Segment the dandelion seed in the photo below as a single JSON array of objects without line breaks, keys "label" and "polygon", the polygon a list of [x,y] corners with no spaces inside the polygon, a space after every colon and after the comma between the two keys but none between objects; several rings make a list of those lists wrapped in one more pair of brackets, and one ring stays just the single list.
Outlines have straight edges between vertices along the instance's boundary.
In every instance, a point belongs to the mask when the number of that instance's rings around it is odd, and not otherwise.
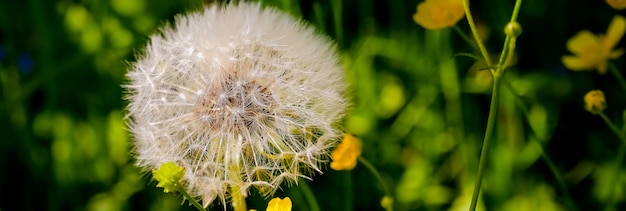
[{"label": "dandelion seed", "polygon": [[184,168],[185,172],[182,184],[191,196],[202,200],[205,207],[217,199],[225,206],[231,196],[247,196],[249,189],[255,186],[262,194],[271,195],[284,181],[296,182],[299,177],[310,178],[312,171],[321,173],[320,164],[326,162],[329,152],[341,135],[336,123],[344,116],[347,102],[344,96],[345,86],[335,47],[328,38],[320,35],[312,28],[284,13],[252,3],[241,3],[222,6],[212,6],[202,11],[177,17],[174,24],[161,29],[161,34],[153,35],[145,51],[138,58],[127,75],[130,82],[124,86],[128,91],[128,125],[134,137],[134,149],[137,159],[137,165],[147,170],[157,169],[162,163],[173,162]]}]

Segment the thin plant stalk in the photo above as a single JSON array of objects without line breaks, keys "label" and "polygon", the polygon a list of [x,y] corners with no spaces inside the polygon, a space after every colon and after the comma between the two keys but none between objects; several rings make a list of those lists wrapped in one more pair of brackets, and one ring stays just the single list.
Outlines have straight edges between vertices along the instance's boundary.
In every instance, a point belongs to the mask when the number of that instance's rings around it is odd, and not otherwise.
[{"label": "thin plant stalk", "polygon": [[177,190],[179,192],[183,195],[185,199],[186,199],[194,206],[199,210],[202,211],[206,211],[206,209],[201,205],[192,197],[189,194],[182,185],[178,182],[177,181],[176,187],[178,187]]},{"label": "thin plant stalk", "polygon": [[[510,35],[507,35],[498,64],[494,69],[489,55],[481,39],[478,35],[478,31],[472,17],[469,5],[469,0],[463,0],[464,8],[467,20],[476,42],[484,58],[486,63],[493,75],[493,83],[492,94],[487,125],[481,151],[475,185],[469,210],[474,211],[476,208],[481,188],[484,171],[489,150],[489,146],[493,135],[497,114],[497,110],[499,106],[499,102],[501,78],[504,73],[503,65],[508,60],[508,56],[511,55],[515,47],[515,38]],[[512,15],[510,22],[515,23],[521,7],[521,0],[516,0],[515,6]]]},{"label": "thin plant stalk", "polygon": [[[620,131],[601,110],[598,114],[605,122],[608,126],[618,137],[622,141],[622,145],[619,150],[616,162],[616,170],[615,174],[612,178],[613,184],[617,184],[617,181],[619,177],[621,170],[620,168],[623,162],[625,154],[626,148],[626,137],[624,134],[624,130]],[[617,199],[614,199],[615,191],[615,186],[609,196],[609,202],[606,207],[606,210],[611,210],[610,208],[615,206]],[[617,77],[615,78],[619,78],[623,80],[622,76]]]},{"label": "thin plant stalk", "polygon": [[[531,129],[530,132],[537,139],[530,139],[534,142],[540,147],[541,153],[541,157],[544,162],[548,167],[555,178],[558,184],[561,191],[565,196],[566,203],[570,206],[572,210],[577,210],[577,206],[570,194],[563,176],[547,153],[545,147],[542,143],[543,140],[547,140],[550,138],[538,135],[535,130]],[[510,83],[504,82],[504,84],[513,94],[516,97],[518,106],[523,114],[525,115],[528,120],[530,125],[530,120],[528,119],[530,116],[528,107],[524,103],[521,98],[521,95],[514,89]]]},{"label": "thin plant stalk", "polygon": [[597,113],[605,122],[609,127],[617,136],[622,142],[622,144],[626,145],[626,137],[621,132],[611,121],[604,113],[605,112],[600,112],[598,113]]},{"label": "thin plant stalk", "polygon": [[353,188],[352,171],[345,171],[344,174],[344,186],[345,186],[344,190],[346,190],[345,193],[345,197],[344,195],[345,201],[344,206],[344,210],[348,211],[352,211],[353,209]]},{"label": "thin plant stalk", "polygon": [[[231,193],[232,205],[234,209],[234,211],[247,211],[247,207],[246,203],[245,198],[242,194],[241,187],[237,185],[231,185],[230,188]],[[239,165],[237,164],[231,164],[229,169],[226,173],[232,175],[231,178],[239,178],[238,175],[241,175],[241,170]]]},{"label": "thin plant stalk", "polygon": [[319,211],[321,210],[315,196],[312,191],[307,182],[306,180],[300,179],[300,183],[298,185],[309,205],[310,210],[313,211]]},{"label": "thin plant stalk", "polygon": [[238,186],[231,186],[231,190],[232,204],[235,211],[247,211],[247,207],[246,204],[245,199],[241,193],[241,188]]},{"label": "thin plant stalk", "polygon": [[[618,153],[615,163],[615,172],[612,176],[610,180],[611,184],[619,184],[620,177],[621,171],[621,167],[623,163],[626,152],[626,145],[622,145],[619,150]],[[605,210],[617,210],[616,208],[619,198],[615,196],[617,191],[618,185],[614,185],[609,193],[609,196],[607,197],[609,201]]]},{"label": "thin plant stalk", "polygon": [[482,178],[484,173],[484,169],[486,164],[488,148],[492,139],[493,133],[495,126],[499,101],[499,94],[500,82],[501,78],[500,75],[494,75],[493,82],[493,86],[492,95],[486,131],[480,156],[478,169],[470,207],[470,211],[474,211],[476,208],[481,187],[482,183]]},{"label": "thin plant stalk", "polygon": [[471,37],[466,34],[458,25],[455,25],[453,28],[462,39],[467,43],[474,48],[478,49],[478,48],[471,38]]},{"label": "thin plant stalk", "polygon": [[621,87],[626,91],[626,82],[623,77],[619,70],[612,62],[608,62],[609,70],[615,77],[618,81]]},{"label": "thin plant stalk", "polygon": [[478,33],[478,31],[473,19],[469,6],[469,0],[463,0],[463,3],[466,17],[474,38],[479,49],[481,53],[485,59],[487,66],[492,67],[492,63],[488,52],[484,45],[484,44]]},{"label": "thin plant stalk", "polygon": [[[381,175],[375,167],[366,159],[362,157],[358,157],[358,161],[363,165],[374,175],[381,185],[385,194],[385,195],[390,197],[392,196],[390,191],[387,187]],[[390,205],[391,206],[387,208],[386,207],[387,211],[392,211],[394,206]]]}]

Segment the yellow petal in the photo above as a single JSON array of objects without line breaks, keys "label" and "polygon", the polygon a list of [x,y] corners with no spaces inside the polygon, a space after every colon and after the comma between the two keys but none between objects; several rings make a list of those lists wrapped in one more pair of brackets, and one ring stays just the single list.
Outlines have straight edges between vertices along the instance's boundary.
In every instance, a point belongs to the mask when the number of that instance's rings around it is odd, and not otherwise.
[{"label": "yellow petal", "polygon": [[604,93],[600,90],[594,90],[590,91],[584,96],[585,108],[588,111],[595,114],[603,111],[607,107]]},{"label": "yellow petal", "polygon": [[431,4],[427,4],[427,2],[421,2],[423,3],[419,3],[417,7],[417,11],[413,16],[414,21],[421,26],[427,29],[431,29],[432,30],[442,28],[438,25],[442,25],[432,19],[433,14],[432,13],[434,9],[433,8]]},{"label": "yellow petal", "polygon": [[621,49],[616,49],[610,52],[612,53],[609,54],[609,58],[611,59],[615,59],[621,57],[622,54],[623,56],[624,50],[625,49],[623,49],[619,48]]},{"label": "yellow petal", "polygon": [[449,27],[455,25],[458,21],[464,17],[464,12],[463,5],[461,0],[426,0],[426,1],[419,3],[417,7],[417,11],[414,15],[413,18],[416,23],[427,29],[433,30],[438,29]]},{"label": "yellow petal", "polygon": [[623,16],[616,15],[612,20],[607,31],[605,39],[605,45],[606,49],[612,49],[622,38],[625,32],[626,28],[626,20]]},{"label": "yellow petal", "polygon": [[610,5],[613,8],[618,10],[625,9],[626,7],[626,0],[606,0],[606,3]]},{"label": "yellow petal", "polygon": [[353,136],[349,134],[345,134],[343,140],[331,153],[331,157],[333,161],[332,161],[330,165],[331,169],[333,169],[338,171],[343,170],[351,170],[356,166],[358,158],[361,154],[362,146],[360,140]]},{"label": "yellow petal", "polygon": [[597,67],[598,73],[602,75],[606,74],[607,70],[608,62],[605,60],[603,61],[596,65],[598,66]]},{"label": "yellow petal", "polygon": [[269,211],[291,211],[292,209],[292,203],[289,197],[285,197],[284,199],[276,198],[274,198],[269,202],[266,210]]},{"label": "yellow petal", "polygon": [[595,69],[595,65],[597,64],[581,57],[573,56],[563,56],[562,59],[563,64],[569,69],[571,70],[578,71],[587,70],[591,70]]},{"label": "yellow petal", "polygon": [[567,41],[567,49],[573,53],[575,54],[579,54],[584,53],[590,50],[591,49],[596,49],[600,47],[601,47],[600,38],[594,34],[587,30],[584,30],[579,32],[574,36]]}]

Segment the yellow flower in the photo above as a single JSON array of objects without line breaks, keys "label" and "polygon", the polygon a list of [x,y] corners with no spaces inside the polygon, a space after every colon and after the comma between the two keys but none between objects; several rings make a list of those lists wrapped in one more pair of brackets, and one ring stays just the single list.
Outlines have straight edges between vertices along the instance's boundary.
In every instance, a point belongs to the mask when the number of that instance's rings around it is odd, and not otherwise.
[{"label": "yellow flower", "polygon": [[331,168],[338,171],[343,170],[351,170],[356,166],[357,160],[361,153],[361,144],[360,140],[353,136],[349,134],[345,134],[342,142],[332,151],[331,156],[333,160],[330,165]]},{"label": "yellow flower", "polygon": [[273,198],[268,204],[266,211],[291,211],[292,209],[292,203],[289,197],[285,197],[284,199],[281,199],[277,197],[278,198]]},{"label": "yellow flower", "polygon": [[596,114],[603,111],[607,107],[606,104],[605,97],[604,93],[600,90],[592,90],[587,93],[584,97],[585,105],[585,109],[590,112],[594,114]]},{"label": "yellow flower", "polygon": [[163,187],[165,193],[176,191],[177,187],[184,176],[185,172],[184,168],[179,166],[173,162],[162,163],[159,168],[153,171],[153,176],[158,182],[157,187]]},{"label": "yellow flower", "polygon": [[596,35],[587,30],[580,31],[573,37],[568,40],[567,45],[568,50],[575,54],[574,56],[563,56],[562,61],[566,67],[574,71],[591,70],[597,69],[600,74],[606,73],[607,69],[607,60],[611,59],[615,59],[619,57],[625,52],[621,49],[612,50],[621,39],[626,29],[626,19],[619,15],[614,17],[609,26],[606,35]]},{"label": "yellow flower", "polygon": [[413,18],[416,23],[427,29],[433,30],[438,29],[454,26],[460,19],[464,17],[464,10],[462,0],[426,0],[418,4],[416,13],[414,14]]},{"label": "yellow flower", "polygon": [[621,10],[626,8],[626,0],[606,0],[606,3],[610,5],[613,8],[617,10]]},{"label": "yellow flower", "polygon": [[393,206],[393,198],[392,198],[389,196],[384,196],[381,200],[380,205],[381,203],[381,207],[385,208],[387,210],[391,210]]}]

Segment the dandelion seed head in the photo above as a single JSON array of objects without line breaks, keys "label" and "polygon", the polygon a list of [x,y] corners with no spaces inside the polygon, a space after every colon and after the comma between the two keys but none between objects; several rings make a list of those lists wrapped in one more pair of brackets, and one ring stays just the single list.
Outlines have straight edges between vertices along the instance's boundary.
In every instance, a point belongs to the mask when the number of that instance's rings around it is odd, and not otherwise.
[{"label": "dandelion seed head", "polygon": [[155,169],[163,163],[172,161],[186,169],[183,183],[192,196],[202,200],[205,207],[217,200],[226,205],[232,186],[239,187],[244,197],[252,186],[265,195],[272,194],[284,181],[295,182],[300,177],[309,179],[313,172],[321,172],[320,164],[327,161],[329,150],[338,140],[342,134],[335,125],[344,115],[347,104],[344,94],[345,86],[335,47],[329,39],[319,34],[311,27],[281,12],[252,3],[239,3],[227,5],[209,7],[201,11],[177,17],[174,24],[162,28],[159,34],[152,35],[145,51],[140,54],[128,73],[129,83],[124,86],[128,92],[128,125],[134,137],[134,152],[137,158],[137,165],[147,170]]}]

